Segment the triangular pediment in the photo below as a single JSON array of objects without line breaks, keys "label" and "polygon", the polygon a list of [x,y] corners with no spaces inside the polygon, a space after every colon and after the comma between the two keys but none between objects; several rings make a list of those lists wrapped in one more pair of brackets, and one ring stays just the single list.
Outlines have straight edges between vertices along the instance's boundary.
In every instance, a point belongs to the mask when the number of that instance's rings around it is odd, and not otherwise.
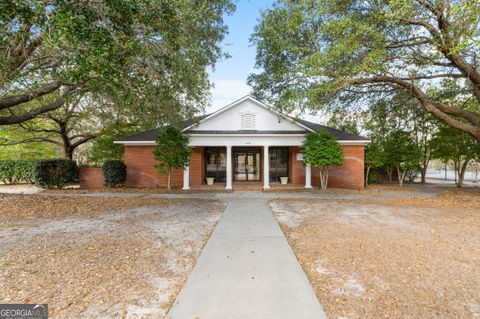
[{"label": "triangular pediment", "polygon": [[277,131],[281,132],[304,133],[311,130],[303,126],[293,119],[279,113],[249,95],[230,104],[206,117],[194,125],[186,128],[189,132],[202,131],[242,131],[273,132]]}]

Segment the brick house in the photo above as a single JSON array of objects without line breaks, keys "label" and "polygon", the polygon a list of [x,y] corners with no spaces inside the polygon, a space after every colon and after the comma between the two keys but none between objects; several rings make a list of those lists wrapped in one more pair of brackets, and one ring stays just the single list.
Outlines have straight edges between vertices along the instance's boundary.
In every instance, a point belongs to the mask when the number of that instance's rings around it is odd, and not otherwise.
[{"label": "brick house", "polygon": [[[298,120],[277,112],[263,103],[250,96],[246,96],[228,105],[213,113],[198,118],[194,121],[183,122],[184,131],[190,135],[190,143],[192,150],[189,167],[182,170],[175,170],[172,175],[173,185],[183,185],[184,190],[205,185],[207,178],[212,178],[216,187],[231,189],[250,183],[260,185],[265,189],[280,185],[281,177],[288,177],[288,185],[308,188],[319,184],[319,170],[303,164],[302,155],[300,151],[305,134],[321,129],[327,130],[337,138],[344,152],[345,161],[342,166],[332,167],[329,176],[329,186],[354,189],[364,189],[364,147],[370,140],[331,128],[303,120]],[[140,187],[166,186],[166,176],[159,174],[154,167],[156,163],[152,153],[159,130],[155,129],[138,134],[122,138],[114,142],[125,146],[125,163],[127,167],[127,185]]]}]

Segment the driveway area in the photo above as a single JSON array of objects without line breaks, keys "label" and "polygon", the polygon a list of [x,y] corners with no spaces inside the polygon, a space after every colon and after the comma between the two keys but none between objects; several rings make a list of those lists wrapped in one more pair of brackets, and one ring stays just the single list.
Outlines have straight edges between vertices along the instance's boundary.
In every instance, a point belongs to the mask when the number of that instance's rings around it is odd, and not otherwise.
[{"label": "driveway area", "polygon": [[173,200],[167,199],[70,197],[29,195],[0,195],[0,300],[4,303],[48,303],[50,317],[58,318],[163,318],[194,265],[203,247],[221,216],[226,203],[220,201],[177,199]]},{"label": "driveway area", "polygon": [[431,198],[419,198],[412,194],[402,199],[377,198],[347,199],[286,199],[270,201],[270,205],[302,267],[307,274],[326,313],[331,318],[480,318],[480,189],[466,190],[451,190]]}]

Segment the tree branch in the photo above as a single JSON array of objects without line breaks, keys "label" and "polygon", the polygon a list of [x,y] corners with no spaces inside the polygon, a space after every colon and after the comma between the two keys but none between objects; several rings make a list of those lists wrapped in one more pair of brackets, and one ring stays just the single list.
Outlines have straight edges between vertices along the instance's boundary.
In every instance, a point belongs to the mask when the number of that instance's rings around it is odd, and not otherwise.
[{"label": "tree branch", "polygon": [[69,87],[63,95],[54,102],[35,109],[24,113],[21,115],[16,115],[6,116],[0,117],[0,125],[5,125],[18,124],[24,122],[33,118],[39,115],[59,108],[65,103],[65,97],[71,94],[76,88]]},{"label": "tree branch", "polygon": [[36,137],[34,138],[30,138],[19,141],[11,141],[3,143],[0,143],[0,146],[10,146],[22,144],[38,142],[44,142],[54,144],[60,146],[64,146],[60,142],[47,138]]},{"label": "tree branch", "polygon": [[80,145],[85,143],[92,139],[96,138],[97,135],[91,134],[93,135],[88,135],[81,139],[75,142],[71,145],[71,148],[74,149]]},{"label": "tree branch", "polygon": [[[390,83],[401,87],[417,98],[423,107],[437,119],[451,126],[468,133],[476,138],[480,143],[480,116],[476,113],[447,106],[437,101],[430,100],[426,94],[422,90],[411,83],[398,78],[386,76],[374,76],[376,77],[354,79],[347,82],[348,84],[355,85],[361,85],[375,83]],[[474,125],[468,124],[453,118],[450,115],[461,117]]]},{"label": "tree branch", "polygon": [[39,97],[53,92],[60,88],[61,82],[56,80],[38,89],[31,92],[15,95],[3,98],[0,99],[0,110],[15,106],[20,104],[28,102],[34,99]]}]

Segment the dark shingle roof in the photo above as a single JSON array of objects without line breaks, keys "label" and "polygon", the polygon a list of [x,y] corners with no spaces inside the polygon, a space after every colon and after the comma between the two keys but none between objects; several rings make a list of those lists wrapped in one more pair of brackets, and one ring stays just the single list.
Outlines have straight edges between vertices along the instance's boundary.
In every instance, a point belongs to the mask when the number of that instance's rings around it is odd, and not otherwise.
[{"label": "dark shingle roof", "polygon": [[[323,129],[329,132],[339,140],[353,140],[360,141],[369,139],[351,134],[329,127],[300,119],[291,118],[295,121],[310,129],[316,131],[320,129]],[[287,134],[301,134],[301,131],[286,131],[282,130],[274,131],[241,130],[234,131],[224,130],[208,130],[210,131],[202,130],[190,130],[189,133],[200,134],[280,134],[278,135]],[[160,131],[160,127],[155,129],[149,130],[138,134],[125,137],[118,139],[119,142],[151,141],[155,141]],[[211,114],[207,114],[190,120],[187,120],[182,123],[181,127],[186,128],[200,121]]]},{"label": "dark shingle roof", "polygon": [[[120,142],[125,141],[155,141],[160,132],[160,128],[156,128],[144,132],[129,136],[123,137],[117,140],[118,141]],[[185,128],[186,128],[200,121],[210,115],[211,114],[206,114],[195,118],[183,121],[180,125],[180,127]]]},{"label": "dark shingle roof", "polygon": [[300,119],[295,119],[296,121],[305,126],[315,131],[322,129],[327,131],[337,138],[337,140],[356,140],[360,141],[363,140],[367,141],[370,139],[360,136],[359,136],[345,132],[329,127],[315,123]]}]

